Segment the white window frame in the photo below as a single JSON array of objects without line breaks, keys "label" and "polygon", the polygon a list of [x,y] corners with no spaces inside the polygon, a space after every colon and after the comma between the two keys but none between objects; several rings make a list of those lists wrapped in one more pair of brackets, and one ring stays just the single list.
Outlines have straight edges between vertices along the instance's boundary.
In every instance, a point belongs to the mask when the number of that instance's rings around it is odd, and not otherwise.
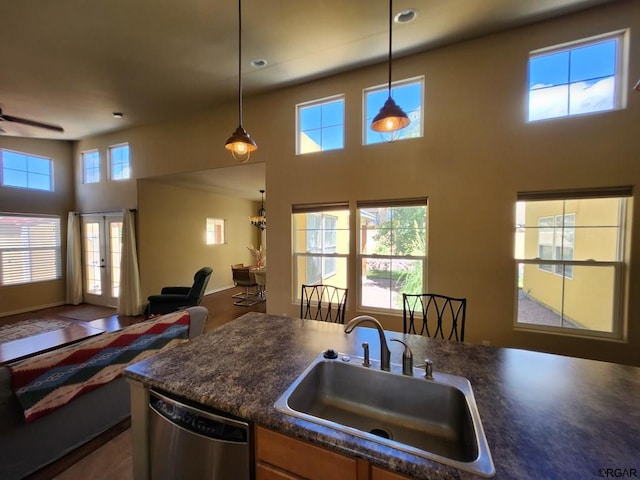
[{"label": "white window frame", "polygon": [[[128,143],[124,143],[116,145],[108,147],[109,156],[110,176],[110,180],[114,181],[127,180],[131,178],[131,162],[130,153],[131,155],[130,147]],[[115,163],[113,152],[123,148],[127,148],[128,155],[127,162],[119,162]],[[124,166],[122,170],[127,172],[127,176],[115,176],[115,166],[120,164]]]},{"label": "white window frame", "polygon": [[[332,239],[330,233],[326,229],[331,218],[338,218],[332,213],[337,211],[350,213],[349,204],[345,203],[308,205],[293,205],[292,210],[292,228],[293,264],[294,278],[292,295],[295,302],[300,302],[300,291],[299,286],[301,282],[297,266],[300,260],[304,258],[306,263],[313,258],[319,258],[321,267],[320,277],[316,283],[321,283],[331,278],[337,271],[337,267],[331,271],[329,267],[340,259],[344,259],[346,279],[350,278],[349,265],[350,254],[349,247],[346,253],[337,252],[337,239]],[[296,214],[317,215],[320,220],[319,237],[321,244],[319,252],[310,252],[308,241],[304,246],[306,251],[299,251],[296,236],[299,232],[296,220]],[[346,285],[334,285],[341,288],[348,288],[348,279]],[[333,245],[325,246],[326,239],[329,239],[329,243],[333,242]],[[351,235],[350,227],[346,232]],[[335,250],[330,252],[325,250]]]},{"label": "white window frame", "polygon": [[0,286],[18,285],[57,280],[62,279],[61,266],[61,255],[60,216],[37,215],[6,213],[0,213],[0,278]]},{"label": "white window frame", "polygon": [[[98,149],[82,152],[83,178],[83,184],[100,183],[100,162],[101,164],[100,154]],[[97,165],[89,165],[89,161],[93,162],[95,161]]]},{"label": "white window frame", "polygon": [[[629,29],[611,32],[562,44],[543,48],[530,52],[528,64],[527,101],[527,122],[535,122],[585,115],[590,115],[618,110],[626,107],[628,69]],[[614,74],[614,103],[613,108],[574,113],[570,112],[571,86],[570,79],[567,75],[567,113],[563,115],[556,115],[531,119],[531,92],[539,91],[543,89],[531,89],[530,84],[530,63],[533,59],[564,52],[570,52],[614,39],[617,43],[616,50],[616,66]]]},{"label": "white window frame", "polygon": [[[302,103],[296,105],[296,155],[305,155],[311,153],[340,150],[344,150],[345,138],[345,114],[346,107],[344,94],[340,94],[320,99]],[[319,129],[321,133],[328,128],[337,127],[341,127],[342,131],[342,143],[340,147],[325,149],[321,143],[318,150],[308,151],[302,152],[302,137],[304,133],[301,128],[301,110],[314,107],[322,106],[338,102],[342,102],[342,120],[340,124],[332,125],[325,125],[321,122]]]},{"label": "white window frame", "polygon": [[206,245],[223,245],[227,243],[226,234],[226,220],[218,218],[210,217],[206,217]]},{"label": "white window frame", "polygon": [[[614,187],[609,188],[564,192],[544,192],[522,193],[518,195],[518,201],[553,200],[574,200],[594,198],[617,198],[620,202],[618,223],[620,228],[616,253],[618,258],[614,261],[601,261],[592,259],[576,260],[529,258],[516,257],[515,262],[516,294],[515,301],[514,330],[538,332],[568,336],[576,336],[590,338],[600,338],[614,340],[623,340],[624,310],[626,282],[624,272],[628,268],[625,252],[625,245],[631,227],[628,223],[627,211],[629,200],[632,194],[632,187]],[[520,265],[536,265],[539,270],[541,264],[551,265],[555,273],[565,266],[580,267],[605,268],[609,267],[614,269],[613,277],[614,281],[613,294],[612,328],[610,332],[561,326],[538,325],[518,321],[518,282],[520,274]],[[516,236],[520,230],[526,229],[526,225],[516,225]],[[572,277],[564,277],[562,281],[574,279],[573,273]]]},{"label": "white window frame", "polygon": [[[411,120],[410,125],[398,131],[389,133],[375,132],[375,135],[380,135],[380,141],[367,142],[367,135],[370,131],[370,124],[372,120],[378,113],[387,97],[388,87],[388,83],[365,88],[362,95],[363,117],[362,145],[369,146],[392,141],[423,137],[424,132],[425,82],[424,75],[391,82],[391,94],[394,99],[394,90],[412,84],[420,84],[420,106],[418,110],[408,111],[404,105],[399,105],[407,114]],[[385,92],[383,103],[375,107],[370,113],[367,108],[367,95],[379,92]],[[416,134],[408,135],[416,128],[418,128]],[[416,121],[419,121],[418,125],[414,125]]]},{"label": "white window frame", "polygon": [[[388,261],[392,262],[405,260],[422,262],[422,291],[427,292],[428,233],[428,222],[429,218],[428,199],[426,198],[415,199],[370,201],[357,202],[357,222],[358,238],[357,263],[359,271],[366,259]],[[424,255],[407,255],[363,253],[361,247],[363,243],[362,235],[364,230],[361,220],[361,210],[365,209],[378,208],[392,209],[403,207],[425,207],[425,248]],[[388,308],[377,307],[363,304],[363,278],[359,275],[357,285],[358,309],[364,311],[379,312],[396,314],[402,311],[402,304],[393,307],[390,297]]]},{"label": "white window frame", "polygon": [[[51,158],[33,154],[2,148],[4,149],[0,149],[0,185],[7,188],[17,188],[36,191],[47,192],[54,192],[53,160]],[[27,185],[9,185],[5,183],[5,165],[4,156],[5,152],[25,156],[27,160],[27,166],[25,170],[16,170],[7,168],[7,170],[14,170],[23,173],[27,176]],[[47,162],[49,167],[49,171],[47,175],[29,170],[28,161],[30,159],[43,160]],[[49,188],[47,189],[29,187],[29,175],[43,175],[49,180]]]}]

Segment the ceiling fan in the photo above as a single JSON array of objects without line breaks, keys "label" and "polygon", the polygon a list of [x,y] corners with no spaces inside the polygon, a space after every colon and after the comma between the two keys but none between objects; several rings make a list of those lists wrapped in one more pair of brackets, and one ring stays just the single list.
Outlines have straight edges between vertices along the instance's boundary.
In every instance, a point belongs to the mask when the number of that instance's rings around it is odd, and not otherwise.
[{"label": "ceiling fan", "polygon": [[[0,121],[4,121],[22,124],[35,127],[51,130],[59,132],[64,132],[64,129],[60,126],[37,121],[3,114],[1,107],[0,110]],[[5,131],[0,128],[0,133]]]}]

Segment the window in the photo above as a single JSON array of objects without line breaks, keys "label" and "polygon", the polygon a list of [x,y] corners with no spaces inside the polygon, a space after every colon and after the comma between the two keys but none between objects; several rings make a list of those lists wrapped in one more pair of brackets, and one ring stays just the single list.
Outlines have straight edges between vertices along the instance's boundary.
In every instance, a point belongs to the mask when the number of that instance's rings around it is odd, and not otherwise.
[{"label": "window", "polygon": [[[575,233],[575,214],[566,214],[560,215],[542,217],[538,219],[538,258],[542,259],[559,260],[573,260],[574,243]],[[558,264],[554,265],[546,264],[540,264],[537,268],[570,278],[572,278],[573,272],[573,266],[569,264],[564,265]]]},{"label": "window", "polygon": [[22,216],[5,214],[0,216],[0,285],[4,286],[38,282],[59,279],[61,279],[60,218],[55,217]]},{"label": "window", "polygon": [[225,224],[225,220],[216,218],[206,218],[206,244],[210,245],[214,245],[225,244],[226,242],[225,231],[226,233]]},{"label": "window", "polygon": [[82,153],[83,165],[83,180],[85,184],[92,183],[96,183],[100,181],[100,156],[98,150],[91,151]]},{"label": "window", "polygon": [[130,156],[128,143],[123,145],[115,146],[109,148],[109,152],[111,168],[111,179],[114,180],[130,179]]},{"label": "window", "polygon": [[516,211],[516,249],[518,306],[516,327],[593,336],[621,337],[621,320],[623,285],[624,240],[626,235],[627,199],[631,194],[631,187],[600,190],[551,193],[520,193]]},{"label": "window", "polygon": [[529,121],[605,111],[621,108],[622,104],[623,64],[623,56],[625,33],[618,32],[561,46],[532,52],[529,59]]},{"label": "window", "polygon": [[297,105],[297,154],[304,154],[313,152],[340,149],[344,148],[344,96],[340,96]]},{"label": "window", "polygon": [[48,158],[2,149],[0,151],[0,162],[2,166],[2,186],[9,187],[14,187],[47,191],[53,191],[52,160]]},{"label": "window", "polygon": [[295,279],[294,284],[294,299],[299,300],[301,284],[327,284],[342,288],[347,288],[347,264],[349,256],[349,212],[347,203],[321,205],[297,205],[293,207],[293,238]]},{"label": "window", "polygon": [[370,88],[364,91],[365,118],[364,127],[364,144],[367,145],[411,138],[422,137],[423,90],[424,78],[412,79],[392,83],[391,96],[409,117],[411,123],[406,127],[393,133],[382,133],[371,130],[369,126],[389,96],[388,85]]},{"label": "window", "polygon": [[359,307],[387,310],[402,310],[403,306],[402,293],[421,293],[426,291],[427,217],[427,200],[423,198],[398,201],[378,202],[358,202],[358,210],[360,237],[359,241],[360,289]]}]

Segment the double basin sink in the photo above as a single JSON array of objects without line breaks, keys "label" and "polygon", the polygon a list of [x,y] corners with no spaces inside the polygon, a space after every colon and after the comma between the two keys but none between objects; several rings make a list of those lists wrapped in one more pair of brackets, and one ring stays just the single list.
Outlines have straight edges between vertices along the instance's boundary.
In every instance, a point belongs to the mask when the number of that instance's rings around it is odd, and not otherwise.
[{"label": "double basin sink", "polygon": [[276,402],[275,408],[282,413],[313,422],[415,455],[485,477],[494,476],[495,470],[481,423],[470,382],[464,377],[435,372],[432,379],[425,379],[425,371],[414,367],[412,376],[402,374],[400,366],[392,364],[391,371],[382,371],[378,362],[372,360],[370,367],[363,366],[363,358],[340,354],[334,360],[321,353]]}]

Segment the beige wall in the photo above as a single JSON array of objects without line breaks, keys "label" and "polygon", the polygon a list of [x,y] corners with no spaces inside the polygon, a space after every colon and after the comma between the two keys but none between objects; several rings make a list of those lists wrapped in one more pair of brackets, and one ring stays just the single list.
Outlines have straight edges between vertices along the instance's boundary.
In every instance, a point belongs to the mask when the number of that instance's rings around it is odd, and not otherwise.
[{"label": "beige wall", "polygon": [[64,280],[66,256],[66,236],[67,214],[74,208],[74,192],[72,142],[0,136],[0,148],[32,154],[53,159],[54,191],[49,192],[0,187],[0,212],[58,215],[61,220],[62,280],[4,287],[0,287],[0,316],[48,306],[63,304],[65,300],[65,285]]},{"label": "beige wall", "polygon": [[[640,36],[640,0],[620,1],[588,11],[393,61],[395,79],[425,75],[424,138],[362,147],[362,89],[386,81],[386,65],[380,65],[257,96],[244,98],[244,125],[260,146],[249,162],[266,162],[269,226],[267,230],[269,267],[267,312],[297,315],[300,309],[292,302],[291,205],[299,203],[349,201],[353,210],[357,200],[406,198],[425,196],[429,197],[428,290],[469,298],[466,341],[539,350],[640,365],[640,296],[629,294],[627,341],[623,343],[518,331],[514,331],[516,284],[513,245],[515,204],[518,192],[634,184],[637,192],[640,170],[637,129],[640,124],[640,93],[629,92],[626,110],[528,124],[526,120],[527,54],[533,50],[628,27],[632,28],[628,90],[640,77]],[[77,162],[81,151],[129,141],[135,179],[235,165],[222,146],[238,122],[235,101],[208,111],[163,124],[138,128],[79,141],[73,153]],[[346,96],[345,150],[295,156],[295,104],[342,93]],[[83,212],[133,208],[138,201],[134,182],[96,187],[78,186],[77,208]],[[634,208],[632,218],[629,292],[640,292],[640,209]],[[364,312],[355,309],[357,264],[354,256],[350,261],[348,318]],[[379,316],[388,328],[401,328],[400,316]],[[141,273],[146,280],[149,265],[143,240],[141,247]],[[351,235],[351,252],[357,252],[357,235]],[[141,205],[141,231],[145,222]],[[350,217],[355,233],[355,214]],[[246,75],[261,75],[257,70]]]},{"label": "beige wall", "polygon": [[[249,223],[248,217],[257,211],[256,202],[214,194],[204,191],[184,188],[142,179],[138,184],[138,252],[143,298],[159,293],[163,286],[190,286],[193,282],[193,275],[200,267],[209,266],[214,270],[207,287],[207,292],[233,287],[230,265],[234,263],[252,264],[256,261],[246,247],[250,245],[258,246],[260,231]],[[227,243],[223,245],[206,245],[206,221],[207,217],[226,219]]]}]

